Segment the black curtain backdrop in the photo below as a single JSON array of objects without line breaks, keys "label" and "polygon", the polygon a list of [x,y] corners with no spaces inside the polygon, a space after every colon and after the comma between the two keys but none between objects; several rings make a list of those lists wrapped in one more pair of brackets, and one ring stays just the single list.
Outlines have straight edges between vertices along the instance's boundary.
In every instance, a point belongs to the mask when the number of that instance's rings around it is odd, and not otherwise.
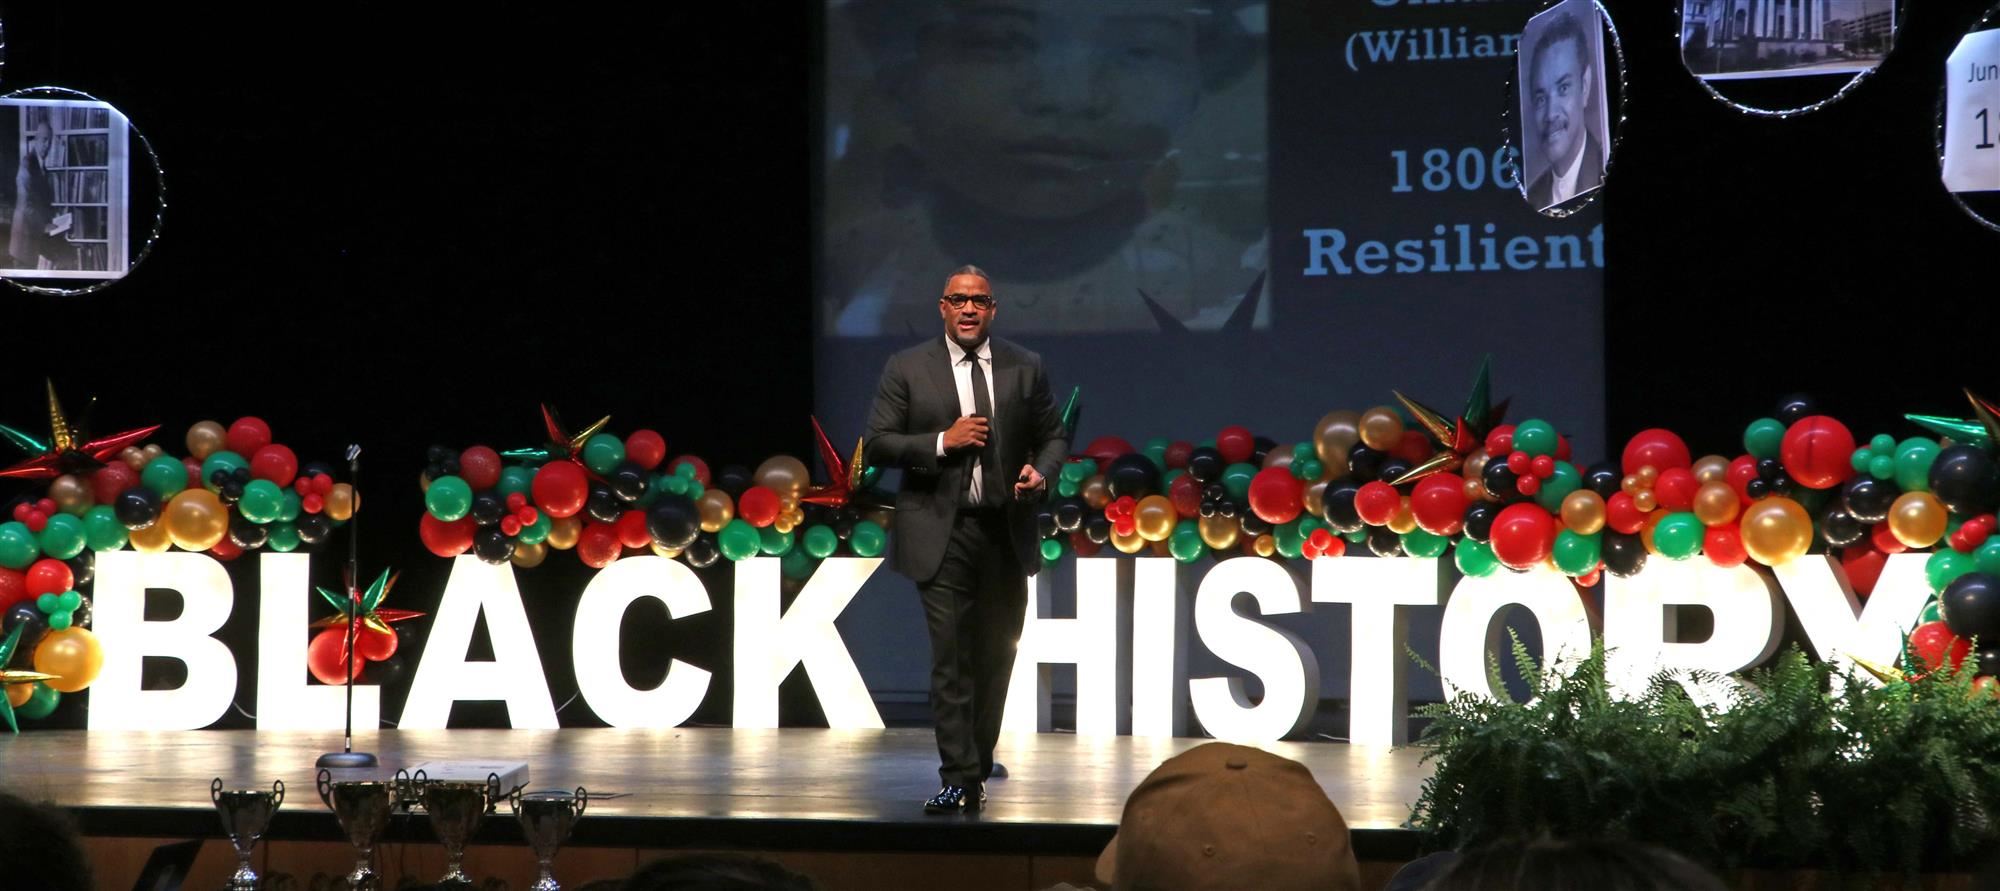
[{"label": "black curtain backdrop", "polygon": [[[521,446],[538,439],[537,402],[553,401],[575,425],[612,412],[614,430],[659,429],[673,452],[750,465],[773,453],[809,454],[816,1],[567,7],[521,16],[473,6],[431,12],[371,3],[319,16],[252,18],[172,6],[6,5],[5,89],[56,83],[116,103],[161,150],[171,199],[164,242],[128,280],[99,295],[65,299],[1,292],[10,358],[0,379],[0,423],[39,430],[45,376],[101,432],[158,422],[173,452],[190,422],[258,414],[305,460],[334,458],[348,441],[364,446],[363,571],[405,570],[398,606],[432,609],[449,567],[419,546],[417,476],[427,444]],[[1697,453],[1740,451],[1740,430],[1785,392],[1809,391],[1860,435],[1911,432],[1901,412],[1963,413],[1960,385],[2000,392],[1992,362],[1991,266],[2000,238],[1962,217],[1938,184],[1934,129],[1943,59],[1983,4],[1927,1],[1905,14],[1900,44],[1878,74],[1837,105],[1789,121],[1741,115],[1704,94],[1679,63],[1671,3],[1614,0],[1630,68],[1629,108],[1606,197],[1609,442],[1654,425],[1680,430]],[[672,625],[638,607],[625,632],[631,679],[656,682],[670,653],[721,673],[697,721],[727,721],[727,569],[708,574],[716,612]],[[558,705],[571,695],[569,611],[589,572],[566,555],[520,578]],[[224,633],[252,675],[256,604],[244,598]],[[1499,368],[1497,395],[1535,404],[1536,369]],[[794,678],[785,701],[787,723],[813,723],[816,714]],[[460,707],[460,722],[498,723],[495,709]],[[339,578],[331,553],[314,565],[320,584]],[[595,723],[580,702],[561,713],[566,723]],[[54,723],[82,726],[74,698]],[[255,590],[249,564],[234,570],[238,587]]]}]

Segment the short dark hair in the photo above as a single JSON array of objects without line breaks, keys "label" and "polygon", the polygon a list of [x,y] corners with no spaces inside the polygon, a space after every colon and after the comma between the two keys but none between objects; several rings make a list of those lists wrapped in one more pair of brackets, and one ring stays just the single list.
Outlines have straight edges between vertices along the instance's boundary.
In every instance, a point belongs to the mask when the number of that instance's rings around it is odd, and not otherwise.
[{"label": "short dark hair", "polygon": [[1466,852],[1425,887],[1425,891],[1727,891],[1727,886],[1708,871],[1675,853],[1638,842],[1605,840],[1566,840],[1504,841]]},{"label": "short dark hair", "polygon": [[968,264],[960,267],[951,272],[947,279],[963,275],[970,275],[979,277],[987,280],[990,284],[992,279],[984,270],[977,266]]},{"label": "short dark hair", "polygon": [[751,856],[727,854],[704,854],[661,859],[642,867],[625,880],[621,891],[817,891],[818,887],[809,877],[793,872],[774,862]]},{"label": "short dark hair", "polygon": [[1556,13],[1553,19],[1542,28],[1529,57],[1529,71],[1532,72],[1546,50],[1564,41],[1576,41],[1579,61],[1587,68],[1594,67],[1594,60],[1590,58],[1589,49],[1590,45],[1582,24],[1570,10],[1565,9]]},{"label": "short dark hair", "polygon": [[88,860],[73,822],[67,812],[50,803],[36,803],[9,793],[0,792],[0,859],[8,875],[7,887],[33,891],[92,891],[93,883]]}]

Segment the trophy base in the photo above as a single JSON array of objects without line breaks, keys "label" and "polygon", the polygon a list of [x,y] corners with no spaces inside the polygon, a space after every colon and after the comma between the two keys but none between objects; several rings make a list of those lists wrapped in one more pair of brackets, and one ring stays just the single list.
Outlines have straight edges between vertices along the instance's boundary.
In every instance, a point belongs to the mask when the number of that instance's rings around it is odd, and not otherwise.
[{"label": "trophy base", "polygon": [[379,760],[374,754],[365,752],[331,752],[321,755],[316,762],[316,767],[336,769],[371,768],[379,765]]}]

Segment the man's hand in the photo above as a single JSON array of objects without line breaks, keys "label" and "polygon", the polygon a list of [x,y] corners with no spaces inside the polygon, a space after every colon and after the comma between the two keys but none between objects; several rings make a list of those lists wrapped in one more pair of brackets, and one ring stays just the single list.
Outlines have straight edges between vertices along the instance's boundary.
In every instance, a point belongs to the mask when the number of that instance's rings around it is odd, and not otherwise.
[{"label": "man's hand", "polygon": [[1015,498],[1025,498],[1040,492],[1045,486],[1046,482],[1043,476],[1036,471],[1032,465],[1023,465],[1014,487]]},{"label": "man's hand", "polygon": [[944,434],[944,446],[947,451],[954,451],[965,448],[984,448],[989,435],[989,422],[985,417],[973,415],[959,417]]}]

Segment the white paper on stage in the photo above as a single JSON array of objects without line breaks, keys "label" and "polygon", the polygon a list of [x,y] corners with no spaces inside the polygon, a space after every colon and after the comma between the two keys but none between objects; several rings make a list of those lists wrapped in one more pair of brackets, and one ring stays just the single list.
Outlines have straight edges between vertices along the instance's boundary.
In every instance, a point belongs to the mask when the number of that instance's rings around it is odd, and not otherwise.
[{"label": "white paper on stage", "polygon": [[1954,192],[2000,191],[2000,127],[2000,81],[2000,28],[1967,34],[1948,57],[1945,74],[1945,111],[1942,177],[1947,190]]},{"label": "white paper on stage", "polygon": [[[235,693],[238,672],[230,648],[212,636],[227,621],[233,606],[233,587],[224,566],[208,555],[180,552],[148,554],[130,551],[100,553],[96,565],[94,631],[105,653],[102,671],[90,689],[89,730],[175,730],[204,728],[226,713]],[[147,656],[177,659],[186,664],[187,678],[181,687],[171,690],[142,690],[142,662]],[[148,589],[167,589],[179,594],[183,604],[178,617],[167,621],[145,621],[145,605]]]}]

